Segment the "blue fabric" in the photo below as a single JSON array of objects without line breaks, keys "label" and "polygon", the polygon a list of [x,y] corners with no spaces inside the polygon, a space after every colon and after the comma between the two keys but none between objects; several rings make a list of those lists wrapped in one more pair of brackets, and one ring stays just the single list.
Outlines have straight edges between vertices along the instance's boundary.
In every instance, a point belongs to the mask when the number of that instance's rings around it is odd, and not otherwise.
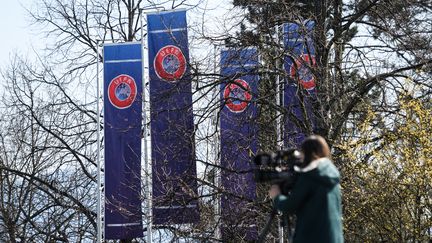
[{"label": "blue fabric", "polygon": [[[299,74],[292,78],[291,69],[298,66],[295,62],[301,60],[306,56],[311,59],[315,57],[315,49],[313,43],[313,31],[315,24],[313,21],[308,21],[303,24],[291,23],[284,24],[284,42],[286,55],[284,59],[284,66],[287,76],[284,87],[284,107],[286,111],[284,126],[284,144],[285,148],[298,147],[308,134],[305,134],[306,123],[309,123],[312,128],[315,126],[314,121],[311,102],[315,99],[316,89],[314,88],[305,91],[305,89],[301,83],[299,83]],[[312,73],[309,69],[307,73],[309,79],[313,78]],[[310,60],[305,62],[311,66]]]},{"label": "blue fabric", "polygon": [[149,58],[151,126],[153,201],[153,223],[158,224],[177,224],[198,222],[199,218],[197,191],[194,131],[192,101],[192,91],[189,61],[189,56],[186,15],[186,11],[176,11],[172,12],[163,12],[147,15]]},{"label": "blue fabric", "polygon": [[[142,237],[143,233],[141,202],[140,194],[141,190],[141,137],[142,115],[142,77],[141,54],[141,43],[127,43],[129,44],[110,45],[104,46],[104,115],[105,167],[105,239],[126,239]],[[113,90],[118,94],[112,93],[111,99],[109,90],[110,84],[115,85],[116,78],[123,75],[127,75],[135,81],[136,89],[135,98],[129,107],[121,108],[114,106],[112,101],[114,96],[119,95],[116,99],[120,100],[125,99],[117,93],[121,91],[120,86]],[[124,85],[127,90],[130,97],[131,91],[135,86],[131,84],[130,86]],[[137,58],[138,60],[130,61]]]},{"label": "blue fabric", "polygon": [[[221,181],[225,192],[222,196],[221,202],[223,227],[222,228],[222,236],[224,241],[233,241],[234,236],[250,241],[257,239],[256,218],[253,213],[259,211],[253,206],[253,202],[256,198],[256,184],[253,179],[252,166],[252,158],[256,154],[258,147],[257,135],[258,131],[257,120],[257,108],[256,101],[258,94],[258,77],[257,73],[258,63],[258,52],[256,48],[249,48],[245,49],[229,49],[221,51],[221,104],[222,108],[220,116],[221,142],[221,164],[222,168]],[[246,89],[251,96],[246,95]],[[248,96],[251,100],[247,102]]]}]

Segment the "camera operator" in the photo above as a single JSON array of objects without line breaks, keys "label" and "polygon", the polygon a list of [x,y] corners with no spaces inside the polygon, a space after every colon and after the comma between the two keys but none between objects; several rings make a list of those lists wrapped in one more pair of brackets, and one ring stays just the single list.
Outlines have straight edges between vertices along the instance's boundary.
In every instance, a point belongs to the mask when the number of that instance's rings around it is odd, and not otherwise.
[{"label": "camera operator", "polygon": [[296,182],[288,195],[281,194],[281,188],[277,185],[273,185],[269,191],[269,195],[273,200],[275,208],[285,213],[295,213],[297,219],[293,242],[302,242],[309,243],[318,242],[322,243],[327,242],[335,243],[343,242],[341,197],[340,186],[339,182],[340,178],[339,172],[330,159],[330,149],[324,138],[320,136],[314,135],[305,139],[301,146],[304,159],[301,167],[296,166],[295,169],[298,174]]}]

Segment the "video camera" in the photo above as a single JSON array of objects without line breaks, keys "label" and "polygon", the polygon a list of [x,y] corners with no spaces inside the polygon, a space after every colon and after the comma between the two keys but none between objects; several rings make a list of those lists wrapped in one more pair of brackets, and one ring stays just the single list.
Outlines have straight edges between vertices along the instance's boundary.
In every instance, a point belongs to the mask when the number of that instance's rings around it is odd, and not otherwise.
[{"label": "video camera", "polygon": [[254,174],[255,174],[254,178],[257,183],[264,183],[275,184],[279,185],[281,189],[283,194],[287,195],[294,184],[296,179],[296,173],[294,170],[294,166],[300,166],[302,162],[302,158],[301,154],[298,150],[294,149],[288,149],[286,150],[277,151],[273,153],[263,153],[259,154],[254,158],[254,162],[257,167]]}]

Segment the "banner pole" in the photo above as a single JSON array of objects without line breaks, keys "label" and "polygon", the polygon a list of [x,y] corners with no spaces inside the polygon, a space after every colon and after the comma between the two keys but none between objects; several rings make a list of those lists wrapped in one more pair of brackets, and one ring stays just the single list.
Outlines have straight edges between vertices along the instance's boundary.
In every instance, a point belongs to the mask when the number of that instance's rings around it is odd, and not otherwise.
[{"label": "banner pole", "polygon": [[[219,156],[219,152],[220,146],[217,145],[219,145],[220,137],[218,133],[216,131],[216,141],[214,145],[215,149],[215,166],[216,164],[215,171],[215,183],[217,188],[220,188],[221,184],[221,171],[220,167],[221,165]],[[218,194],[216,194],[215,215],[216,228],[215,231],[215,237],[218,241],[222,239],[222,235],[220,222],[221,216],[221,196]],[[214,80],[216,85],[217,79],[216,81],[217,65],[217,49],[218,51],[217,45],[214,45],[214,73],[215,77]],[[215,108],[214,115],[215,126],[220,123],[218,116],[218,110],[216,109]],[[215,94],[217,95],[216,101],[219,102],[219,94],[220,86],[219,84],[215,90]]]},{"label": "banner pole", "polygon": [[[277,130],[277,143],[279,148],[277,149],[283,149],[283,138],[282,121],[281,123],[282,118],[281,116],[282,114],[279,109],[277,109],[276,114],[277,120],[276,118],[277,126],[276,124]],[[279,72],[277,72],[276,77],[276,104],[279,108],[283,105],[281,99],[283,93],[283,89],[281,81]],[[278,233],[279,243],[283,243],[283,239],[284,235],[283,227],[281,223],[281,219],[279,216],[278,221]],[[276,46],[279,52],[280,37],[279,34],[279,25],[275,25],[275,36],[276,34],[275,40],[277,41]],[[279,70],[280,63],[278,58],[276,61],[276,70]]]},{"label": "banner pole", "polygon": [[99,102],[100,88],[99,71],[100,73],[99,66],[99,39],[97,42],[97,94],[96,98],[97,108],[97,194],[98,198],[97,203],[97,241],[98,243],[102,242],[102,230],[101,209],[101,173],[100,152],[100,140],[101,142],[100,135],[100,106]]},{"label": "banner pole", "polygon": [[145,86],[146,82],[145,75],[144,52],[145,46],[144,41],[143,20],[143,16],[141,8],[140,10],[141,37],[142,59],[142,65],[143,99],[143,109],[144,115],[143,120],[144,124],[143,126],[144,148],[144,152],[145,180],[146,188],[145,193],[146,191],[147,205],[147,242],[152,243],[152,208],[151,185],[151,175],[149,169],[147,142],[147,125],[146,94],[146,90]]}]

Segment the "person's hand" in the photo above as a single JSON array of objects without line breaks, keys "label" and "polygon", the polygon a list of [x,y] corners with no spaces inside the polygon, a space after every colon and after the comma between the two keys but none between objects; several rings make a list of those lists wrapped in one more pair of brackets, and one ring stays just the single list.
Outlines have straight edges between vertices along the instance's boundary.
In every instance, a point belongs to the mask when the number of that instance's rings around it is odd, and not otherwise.
[{"label": "person's hand", "polygon": [[269,196],[273,199],[280,194],[281,194],[281,191],[279,186],[277,185],[272,185],[269,191]]}]

